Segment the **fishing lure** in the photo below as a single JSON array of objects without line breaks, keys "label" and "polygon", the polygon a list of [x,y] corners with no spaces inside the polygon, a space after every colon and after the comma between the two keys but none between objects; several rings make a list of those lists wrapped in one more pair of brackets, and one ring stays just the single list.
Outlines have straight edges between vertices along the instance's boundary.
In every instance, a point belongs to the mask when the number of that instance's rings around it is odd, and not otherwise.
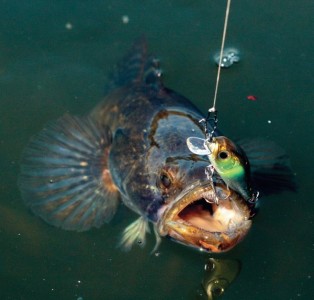
[{"label": "fishing lure", "polygon": [[[216,171],[229,188],[237,192],[247,201],[252,202],[256,201],[256,197],[251,186],[250,179],[250,165],[246,155],[240,146],[237,145],[228,138],[224,136],[219,136],[208,139],[204,139],[196,137],[189,137],[187,140],[187,146],[192,153],[199,155],[207,155],[208,158],[211,164],[209,168],[211,168]],[[207,169],[207,174],[213,173],[213,171],[209,172]]]}]

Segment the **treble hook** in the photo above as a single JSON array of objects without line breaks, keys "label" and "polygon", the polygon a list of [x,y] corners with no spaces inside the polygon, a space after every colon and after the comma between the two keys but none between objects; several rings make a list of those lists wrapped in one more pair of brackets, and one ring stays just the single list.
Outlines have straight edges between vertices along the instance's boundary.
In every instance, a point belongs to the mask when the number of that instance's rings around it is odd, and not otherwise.
[{"label": "treble hook", "polygon": [[254,192],[256,193],[252,193],[252,197],[246,201],[249,202],[247,203],[255,205],[256,203],[259,199],[259,191]]},{"label": "treble hook", "polygon": [[250,218],[253,218],[257,213],[257,209],[256,205],[258,200],[259,200],[259,191],[257,191],[251,195],[253,196],[248,200],[247,200],[249,208],[250,208]]},{"label": "treble hook", "polygon": [[[216,107],[213,107],[208,110],[207,117],[200,120],[199,119],[199,123],[204,123],[204,131],[205,137],[206,139],[204,141],[206,145],[206,141],[207,142],[211,143],[216,129],[217,129],[218,119],[218,111],[214,108]],[[214,203],[218,205],[219,199],[217,195],[213,177],[215,170],[212,164],[209,164],[205,169],[205,173],[209,181],[213,191],[214,197]],[[212,125],[212,129],[209,133],[209,126],[207,125]],[[210,150],[207,146],[207,149],[210,153]],[[213,116],[211,116],[211,113],[213,113]]]},{"label": "treble hook", "polygon": [[[217,205],[219,205],[219,199],[217,195],[215,186],[213,178],[214,170],[213,166],[211,165],[207,165],[209,166],[205,167],[205,173],[209,181],[212,188],[214,199],[214,203]],[[210,202],[205,199],[207,202],[212,203]]]},{"label": "treble hook", "polygon": [[[213,107],[208,110],[207,117],[200,120],[199,123],[204,123],[204,130],[206,139],[210,142],[211,142],[214,134],[217,128],[218,124],[218,111]],[[212,125],[212,129],[209,133],[209,128],[208,124],[211,125]],[[213,116],[210,115],[213,113]]]}]

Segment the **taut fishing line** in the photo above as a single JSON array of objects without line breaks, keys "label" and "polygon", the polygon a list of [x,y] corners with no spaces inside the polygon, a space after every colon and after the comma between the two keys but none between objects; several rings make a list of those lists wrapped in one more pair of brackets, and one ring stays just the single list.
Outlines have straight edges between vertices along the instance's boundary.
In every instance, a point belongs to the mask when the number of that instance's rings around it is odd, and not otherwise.
[{"label": "taut fishing line", "polygon": [[[227,29],[228,25],[229,13],[230,12],[231,0],[227,0],[227,4],[225,16],[223,32],[221,46],[219,58],[218,68],[216,80],[215,90],[214,95],[213,104],[211,108],[209,108],[208,113],[206,119],[202,119],[201,118],[200,123],[204,123],[204,126],[205,136],[207,140],[211,141],[214,133],[217,127],[218,121],[218,113],[216,109],[216,105],[219,86],[221,69],[222,62]],[[211,122],[212,120],[212,126],[213,128],[209,133],[207,124]],[[211,114],[213,114],[213,117],[211,117]]]}]

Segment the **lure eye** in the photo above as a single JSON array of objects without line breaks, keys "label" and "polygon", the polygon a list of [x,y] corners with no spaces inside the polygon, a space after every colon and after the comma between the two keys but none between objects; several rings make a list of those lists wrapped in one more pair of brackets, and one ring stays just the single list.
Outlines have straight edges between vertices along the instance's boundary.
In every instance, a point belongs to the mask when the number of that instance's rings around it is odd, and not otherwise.
[{"label": "lure eye", "polygon": [[168,174],[162,174],[160,177],[160,181],[165,188],[169,188],[171,186],[171,182],[170,178],[166,175]]},{"label": "lure eye", "polygon": [[219,151],[218,157],[223,160],[227,159],[229,157],[229,153],[226,151],[221,151],[220,153]]}]

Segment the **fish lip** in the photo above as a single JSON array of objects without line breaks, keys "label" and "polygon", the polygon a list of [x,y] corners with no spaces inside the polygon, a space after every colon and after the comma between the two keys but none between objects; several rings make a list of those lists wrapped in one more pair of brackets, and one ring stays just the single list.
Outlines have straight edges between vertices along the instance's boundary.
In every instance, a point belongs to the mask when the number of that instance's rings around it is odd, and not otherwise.
[{"label": "fish lip", "polygon": [[[219,199],[219,205],[214,204],[214,195],[212,187],[209,183],[202,183],[198,182],[191,185],[180,193],[175,199],[164,208],[157,223],[157,231],[162,236],[168,236],[181,243],[209,252],[225,252],[229,250],[239,243],[249,231],[252,223],[250,219],[250,210],[244,199],[221,183],[216,184],[215,189]],[[193,224],[178,215],[187,208],[195,203],[203,200],[207,202],[213,202],[210,205],[217,210],[210,218],[214,224],[221,224],[222,228],[206,228]],[[211,226],[210,221],[207,225]],[[220,213],[215,216],[216,212]],[[215,219],[220,218],[220,220]]]}]

